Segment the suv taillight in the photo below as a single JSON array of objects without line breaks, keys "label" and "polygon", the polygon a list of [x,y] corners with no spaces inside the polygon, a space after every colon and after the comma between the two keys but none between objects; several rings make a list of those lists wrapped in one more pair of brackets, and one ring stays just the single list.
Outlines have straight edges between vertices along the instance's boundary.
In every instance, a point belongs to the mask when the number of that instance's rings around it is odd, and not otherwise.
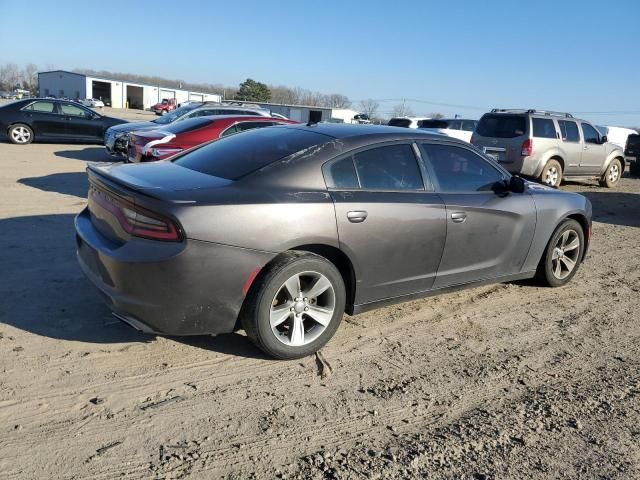
[{"label": "suv taillight", "polygon": [[521,155],[524,156],[531,156],[533,152],[533,142],[531,138],[529,138],[523,142],[521,150]]},{"label": "suv taillight", "polygon": [[94,187],[92,187],[89,192],[90,198],[103,208],[115,216],[123,230],[133,236],[155,240],[168,241],[180,241],[182,238],[179,227],[170,219],[143,209],[124,201],[121,201],[116,198],[101,191]]}]

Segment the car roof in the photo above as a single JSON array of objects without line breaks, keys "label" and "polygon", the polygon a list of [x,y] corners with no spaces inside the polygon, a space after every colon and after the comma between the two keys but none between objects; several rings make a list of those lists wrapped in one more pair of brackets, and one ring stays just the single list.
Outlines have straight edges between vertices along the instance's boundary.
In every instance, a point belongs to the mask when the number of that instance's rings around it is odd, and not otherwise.
[{"label": "car roof", "polygon": [[381,140],[385,140],[423,138],[442,139],[442,135],[413,129],[383,125],[359,124],[320,123],[316,124],[292,124],[284,126],[280,126],[275,128],[289,128],[309,131],[325,135],[332,138],[339,139],[348,139],[377,137]]}]

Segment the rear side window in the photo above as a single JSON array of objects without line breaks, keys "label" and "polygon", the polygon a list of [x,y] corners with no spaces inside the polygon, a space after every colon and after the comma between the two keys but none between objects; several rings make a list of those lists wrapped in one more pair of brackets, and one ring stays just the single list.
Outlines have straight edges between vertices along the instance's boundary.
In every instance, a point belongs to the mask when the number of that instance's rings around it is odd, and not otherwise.
[{"label": "rear side window", "polygon": [[173,163],[195,171],[227,179],[236,180],[285,157],[315,145],[324,144],[330,137],[309,131],[286,128],[263,128],[252,130],[241,135],[232,135],[211,143],[179,157]]},{"label": "rear side window", "polygon": [[482,117],[477,126],[476,133],[484,137],[503,138],[513,138],[524,135],[526,131],[526,127],[525,116],[520,115],[498,114],[487,114]]},{"label": "rear side window", "polygon": [[451,121],[436,119],[431,119],[429,120],[421,120],[418,124],[419,128],[428,128],[441,129],[454,128]]},{"label": "rear side window", "polygon": [[357,153],[353,156],[362,189],[402,190],[423,190],[424,186],[421,174],[411,145],[405,144],[401,145],[393,145],[374,148]]},{"label": "rear side window", "polygon": [[573,121],[569,121],[559,120],[558,122],[560,129],[561,136],[563,141],[570,142],[578,142],[580,141],[577,124]]},{"label": "rear side window", "polygon": [[326,178],[327,185],[331,188],[346,189],[355,189],[359,188],[359,184],[352,157],[350,156],[328,164],[324,169]]},{"label": "rear side window", "polygon": [[397,118],[392,118],[388,123],[389,126],[394,126],[398,127],[409,128],[411,124],[411,120],[409,119]]},{"label": "rear side window", "polygon": [[486,160],[477,154],[465,148],[445,145],[423,144],[422,146],[433,169],[441,191],[451,193],[460,193],[492,190],[495,183],[503,180],[503,174]]},{"label": "rear side window", "polygon": [[599,142],[599,135],[597,131],[591,125],[584,123],[581,124],[584,140],[585,143],[589,143],[598,144]]},{"label": "rear side window", "polygon": [[552,119],[540,118],[532,118],[533,133],[533,137],[542,138],[550,138],[555,139],[557,138],[556,131],[554,123]]},{"label": "rear side window", "polygon": [[45,113],[55,113],[55,106],[53,102],[46,102],[36,102],[24,108],[24,110]]},{"label": "rear side window", "polygon": [[475,130],[477,122],[472,120],[462,120],[462,128],[460,128],[464,131],[469,131],[473,132]]}]

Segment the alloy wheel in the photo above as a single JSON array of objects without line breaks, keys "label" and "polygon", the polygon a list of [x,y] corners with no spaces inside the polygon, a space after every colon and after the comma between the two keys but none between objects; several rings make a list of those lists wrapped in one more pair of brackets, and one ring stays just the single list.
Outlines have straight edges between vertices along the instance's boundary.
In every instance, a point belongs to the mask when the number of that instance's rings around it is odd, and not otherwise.
[{"label": "alloy wheel", "polygon": [[336,303],[336,294],[333,286],[327,277],[320,273],[311,271],[294,274],[281,286],[273,299],[270,311],[270,324],[272,332],[279,341],[288,346],[303,346],[312,342],[322,334],[331,322],[334,315]]},{"label": "alloy wheel", "polygon": [[618,164],[619,163],[614,162],[610,167],[607,176],[608,174],[608,179],[611,184],[616,183],[620,176],[620,168]]},{"label": "alloy wheel", "polygon": [[559,173],[557,168],[555,166],[551,166],[547,169],[545,177],[545,183],[550,186],[556,186],[559,177]]},{"label": "alloy wheel", "polygon": [[17,143],[21,144],[28,143],[30,139],[31,135],[30,131],[25,127],[19,126],[12,129],[11,132],[12,139]]},{"label": "alloy wheel", "polygon": [[565,279],[575,269],[578,262],[578,256],[580,252],[580,238],[578,234],[574,229],[567,230],[559,237],[552,254],[552,271],[554,276],[560,280]]}]

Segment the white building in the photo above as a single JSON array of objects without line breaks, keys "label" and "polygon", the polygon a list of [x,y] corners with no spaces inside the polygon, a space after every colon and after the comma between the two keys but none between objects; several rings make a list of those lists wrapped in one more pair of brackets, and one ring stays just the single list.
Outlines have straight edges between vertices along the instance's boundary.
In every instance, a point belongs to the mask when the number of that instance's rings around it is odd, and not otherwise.
[{"label": "white building", "polygon": [[38,81],[39,97],[54,96],[58,98],[65,97],[72,99],[94,98],[102,100],[107,105],[117,108],[149,109],[153,105],[165,99],[176,99],[180,103],[188,100],[195,101],[205,101],[222,102],[221,95],[190,91],[182,89],[168,88],[157,86],[141,84],[125,81],[101,78],[61,70],[38,72]]}]

